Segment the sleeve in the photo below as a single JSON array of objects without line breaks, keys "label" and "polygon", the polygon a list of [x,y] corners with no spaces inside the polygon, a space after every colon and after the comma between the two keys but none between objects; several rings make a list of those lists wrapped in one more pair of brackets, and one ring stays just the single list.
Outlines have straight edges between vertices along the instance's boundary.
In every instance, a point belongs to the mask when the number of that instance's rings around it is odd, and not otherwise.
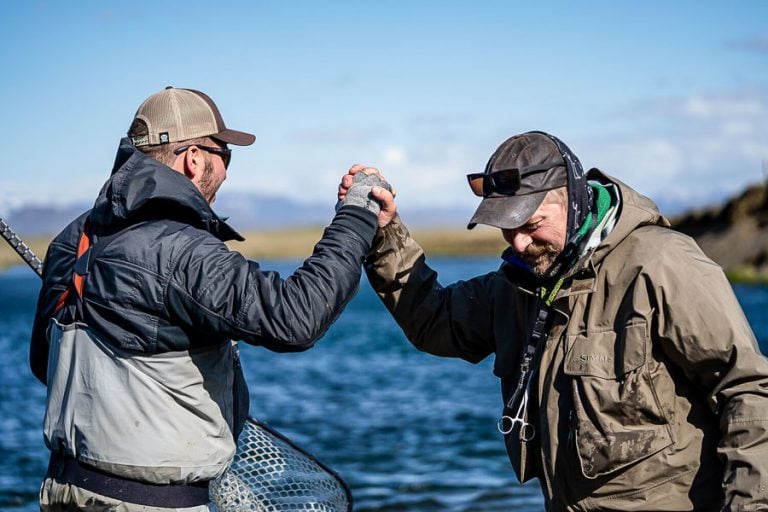
[{"label": "sleeve", "polygon": [[179,258],[166,292],[166,305],[176,321],[183,327],[218,337],[226,337],[265,347],[278,352],[307,350],[323,335],[354,295],[359,285],[363,258],[369,249],[377,226],[376,215],[357,206],[347,206],[340,209],[309,257],[292,275],[283,280],[277,272],[263,271],[257,263],[248,260],[213,237],[206,236],[195,239]]},{"label": "sleeve", "polygon": [[720,267],[707,258],[690,238],[677,235],[664,242],[664,253],[675,256],[662,258],[653,270],[653,289],[657,318],[656,333],[664,352],[684,373],[689,380],[706,392],[709,405],[719,419],[720,433],[718,452],[724,463],[723,483],[726,495],[726,510],[750,510],[758,503],[765,503],[768,499],[768,360],[761,354],[754,336],[730,285]]},{"label": "sleeve", "polygon": [[397,216],[391,223],[377,233],[373,249],[366,259],[365,268],[370,283],[408,339],[417,349],[434,355],[460,358],[476,364],[493,352],[495,347],[493,332],[493,293],[489,288],[490,275],[458,282],[446,287],[439,283],[437,273],[427,265],[423,250],[412,238]]}]

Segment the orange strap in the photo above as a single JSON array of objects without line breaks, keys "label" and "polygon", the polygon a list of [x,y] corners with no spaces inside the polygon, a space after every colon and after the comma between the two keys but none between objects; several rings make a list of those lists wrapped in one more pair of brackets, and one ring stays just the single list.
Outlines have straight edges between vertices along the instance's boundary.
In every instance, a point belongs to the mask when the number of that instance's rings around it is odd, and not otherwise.
[{"label": "orange strap", "polygon": [[[79,240],[76,261],[91,247],[91,237],[87,234],[88,228],[88,222],[86,224]],[[83,295],[84,281],[84,276],[80,275],[73,271],[73,286],[79,297],[82,299]],[[63,308],[69,295],[71,287],[65,290],[59,298],[55,307],[55,311],[58,311]]]}]

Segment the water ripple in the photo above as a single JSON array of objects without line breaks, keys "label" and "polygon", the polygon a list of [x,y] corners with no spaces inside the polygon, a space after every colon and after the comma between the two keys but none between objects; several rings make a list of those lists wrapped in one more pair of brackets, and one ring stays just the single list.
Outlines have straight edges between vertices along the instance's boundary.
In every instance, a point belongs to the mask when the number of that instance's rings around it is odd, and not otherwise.
[{"label": "water ripple", "polygon": [[[490,359],[476,365],[422,354],[411,347],[365,281],[358,295],[315,348],[302,354],[275,354],[258,347],[242,347],[243,362],[252,395],[251,415],[269,423],[336,470],[351,485],[358,512],[454,512],[539,511],[543,506],[538,483],[518,484],[510,466],[495,420],[501,406],[498,380],[493,375]],[[48,460],[41,433],[46,389],[32,377],[27,360],[29,333],[39,282],[26,268],[0,274],[0,374],[3,380],[0,392],[0,509],[6,511],[36,511],[37,489]],[[760,341],[768,343],[768,288],[736,286],[736,292]],[[434,262],[447,282],[486,272],[498,266],[495,260],[438,260]],[[289,263],[262,264],[266,268],[289,274],[296,265]]]}]

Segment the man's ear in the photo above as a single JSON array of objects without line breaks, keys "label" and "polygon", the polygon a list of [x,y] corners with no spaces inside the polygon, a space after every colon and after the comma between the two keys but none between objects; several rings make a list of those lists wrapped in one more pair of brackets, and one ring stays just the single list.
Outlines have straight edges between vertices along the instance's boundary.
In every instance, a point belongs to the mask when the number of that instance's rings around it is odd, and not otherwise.
[{"label": "man's ear", "polygon": [[196,146],[192,146],[183,153],[179,155],[170,167],[174,170],[185,175],[192,180],[204,170],[205,162],[202,152]]},{"label": "man's ear", "polygon": [[188,150],[184,152],[182,164],[183,166],[183,172],[190,180],[194,180],[197,176],[203,172],[205,164],[203,155],[201,150],[200,150],[195,146],[191,146]]}]

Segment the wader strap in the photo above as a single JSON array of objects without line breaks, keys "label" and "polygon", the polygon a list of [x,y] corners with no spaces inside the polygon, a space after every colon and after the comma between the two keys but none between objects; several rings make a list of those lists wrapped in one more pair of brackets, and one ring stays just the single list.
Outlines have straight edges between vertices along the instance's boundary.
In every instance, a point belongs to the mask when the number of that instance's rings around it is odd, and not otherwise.
[{"label": "wader strap", "polygon": [[86,219],[83,231],[79,239],[76,259],[74,264],[71,284],[61,295],[57,301],[54,312],[55,316],[59,314],[60,310],[68,306],[73,306],[69,312],[72,316],[71,320],[83,320],[82,314],[83,310],[83,296],[85,285],[85,280],[90,271],[91,264],[121,231],[119,230],[107,235],[96,236],[91,231],[90,219]]},{"label": "wader strap", "polygon": [[90,227],[90,222],[86,219],[83,232],[80,237],[78,245],[76,261],[74,267],[72,285],[63,292],[56,303],[55,310],[57,312],[65,306],[71,290],[74,289],[78,296],[78,300],[82,300],[85,276],[87,275],[89,266],[91,244]]},{"label": "wader strap", "polygon": [[209,481],[189,484],[170,484],[166,485],[145,483],[121,478],[101,472],[72,458],[65,458],[57,454],[51,454],[47,475],[61,483],[66,483],[123,502],[152,507],[175,508],[183,508],[203,506],[209,504]]}]

